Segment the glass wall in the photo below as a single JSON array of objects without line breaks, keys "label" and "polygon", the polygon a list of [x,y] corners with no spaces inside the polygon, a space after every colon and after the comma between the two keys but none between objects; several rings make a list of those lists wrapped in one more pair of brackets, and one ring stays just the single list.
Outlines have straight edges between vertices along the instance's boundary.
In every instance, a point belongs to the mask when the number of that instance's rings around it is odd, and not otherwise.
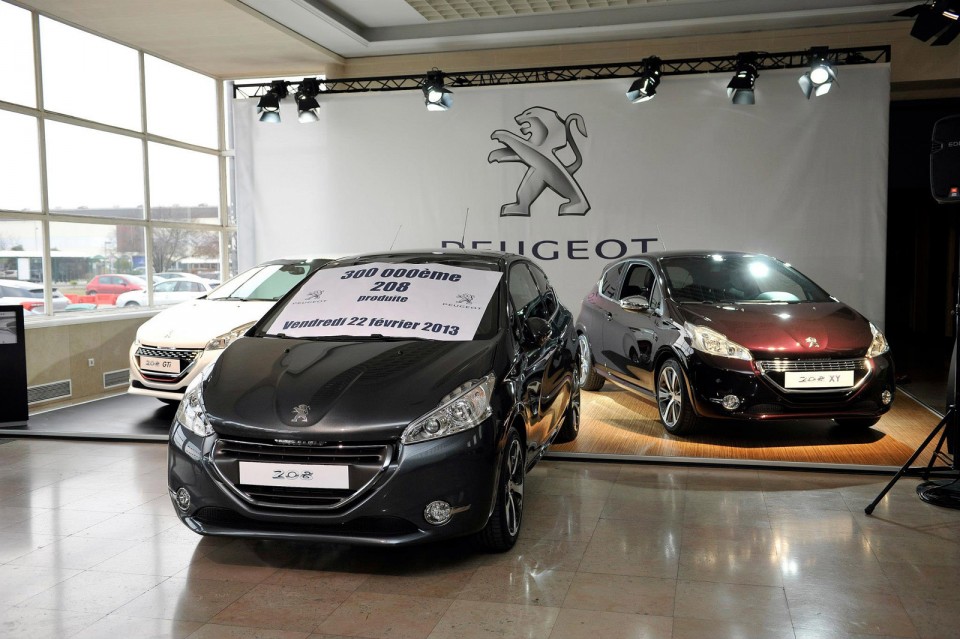
[{"label": "glass wall", "polygon": [[164,279],[186,274],[216,283],[235,272],[235,224],[227,194],[221,192],[221,176],[226,174],[226,157],[219,136],[222,113],[216,80],[123,45],[0,0],[0,49],[4,81],[0,87],[0,257],[0,303],[24,304],[30,317],[117,309],[115,289],[121,286],[150,289]]}]

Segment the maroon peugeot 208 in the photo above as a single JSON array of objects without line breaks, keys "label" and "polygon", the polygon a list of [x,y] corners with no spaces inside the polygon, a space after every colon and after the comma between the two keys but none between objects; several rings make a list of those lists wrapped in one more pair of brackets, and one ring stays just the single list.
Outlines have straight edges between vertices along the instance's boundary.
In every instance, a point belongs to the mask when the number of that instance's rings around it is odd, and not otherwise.
[{"label": "maroon peugeot 208", "polygon": [[655,402],[666,430],[674,434],[690,434],[701,418],[770,419],[827,418],[847,427],[869,428],[890,408],[895,394],[894,367],[886,338],[869,320],[828,293],[788,264],[764,255],[729,252],[663,252],[625,258],[608,266],[583,302],[577,324],[582,389],[598,390],[606,379]]}]

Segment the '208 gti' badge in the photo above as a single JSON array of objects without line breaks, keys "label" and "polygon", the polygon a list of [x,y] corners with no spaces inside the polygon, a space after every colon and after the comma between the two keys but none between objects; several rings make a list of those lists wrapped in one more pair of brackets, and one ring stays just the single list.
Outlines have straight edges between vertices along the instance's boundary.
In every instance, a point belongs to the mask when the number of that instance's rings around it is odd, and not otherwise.
[{"label": "'208 gti' badge", "polygon": [[808,348],[820,348],[819,342],[813,337],[806,337],[805,342]]},{"label": "'208 gti' badge", "polygon": [[292,423],[300,422],[307,423],[308,421],[308,415],[310,408],[307,404],[302,404],[293,408],[293,414]]}]

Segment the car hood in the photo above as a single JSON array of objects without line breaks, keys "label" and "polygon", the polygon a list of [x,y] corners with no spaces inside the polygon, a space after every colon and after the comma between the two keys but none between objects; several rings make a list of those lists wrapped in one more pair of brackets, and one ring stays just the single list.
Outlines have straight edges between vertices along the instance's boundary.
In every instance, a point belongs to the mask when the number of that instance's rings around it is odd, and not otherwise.
[{"label": "car hood", "polygon": [[137,334],[138,340],[143,344],[164,348],[203,348],[213,338],[228,332],[241,325],[258,320],[275,304],[271,301],[237,301],[198,299],[181,303],[156,315],[141,326]]},{"label": "car hood", "polygon": [[254,337],[238,339],[223,352],[204,386],[203,401],[212,426],[221,435],[251,438],[282,438],[331,441],[389,441],[397,438],[409,423],[438,406],[442,398],[462,383],[485,376],[492,370],[497,341],[312,341]]},{"label": "car hood", "polygon": [[686,321],[715,330],[748,349],[756,356],[851,357],[862,357],[873,339],[868,320],[845,304],[838,302],[817,303],[757,304],[680,304],[681,314]]}]

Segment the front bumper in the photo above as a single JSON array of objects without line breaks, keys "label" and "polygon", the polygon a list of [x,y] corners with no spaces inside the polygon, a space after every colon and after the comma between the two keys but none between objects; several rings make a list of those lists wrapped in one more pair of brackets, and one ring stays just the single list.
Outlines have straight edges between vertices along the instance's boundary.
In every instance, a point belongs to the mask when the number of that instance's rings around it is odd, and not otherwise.
[{"label": "front bumper", "polygon": [[[267,503],[246,491],[232,468],[236,460],[225,460],[217,444],[219,436],[200,437],[175,422],[171,433],[168,460],[168,486],[176,510],[184,525],[203,535],[301,540],[383,546],[397,546],[466,535],[479,531],[486,523],[494,505],[498,455],[493,418],[487,420],[476,428],[441,439],[409,445],[392,442],[380,444],[390,451],[382,468],[370,475],[351,471],[349,495],[345,500],[298,495],[296,502],[275,501]],[[424,506],[435,500],[447,501],[458,512],[444,525],[430,525],[424,518]],[[185,510],[177,506],[176,492],[183,487],[190,493],[190,504]],[[306,447],[297,447],[290,452],[303,453]],[[350,442],[333,445],[351,449]]]},{"label": "front bumper", "polygon": [[[775,376],[761,373],[754,362],[734,361],[695,353],[687,361],[688,391],[696,412],[702,417],[754,420],[824,418],[877,418],[889,410],[896,392],[893,359],[887,354],[864,361],[864,373],[856,386],[852,388],[805,391],[791,391],[784,389]],[[735,410],[723,408],[722,399],[729,394],[737,397],[740,403]],[[881,398],[884,391],[889,391],[892,399],[885,404]]]},{"label": "front bumper", "polygon": [[[150,396],[162,399],[177,401],[181,400],[188,385],[203,369],[212,364],[218,359],[224,349],[212,350],[205,350],[186,348],[181,350],[185,352],[197,353],[196,358],[192,360],[184,371],[183,375],[173,378],[157,376],[149,371],[142,371],[139,366],[140,358],[137,352],[142,345],[134,341],[129,351],[130,379],[128,390],[130,394]],[[164,350],[177,351],[172,348]]]}]

